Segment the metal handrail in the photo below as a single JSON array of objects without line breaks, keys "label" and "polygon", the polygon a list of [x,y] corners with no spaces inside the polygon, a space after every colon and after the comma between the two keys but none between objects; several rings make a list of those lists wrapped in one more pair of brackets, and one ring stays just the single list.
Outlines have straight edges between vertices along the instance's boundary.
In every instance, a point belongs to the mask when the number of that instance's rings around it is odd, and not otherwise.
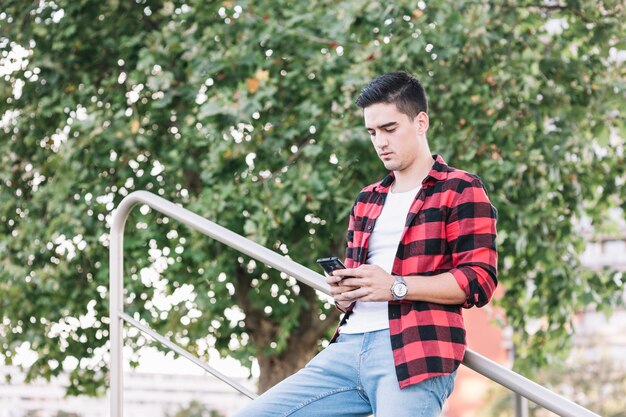
[{"label": "metal handrail", "polygon": [[[111,348],[110,393],[111,417],[123,417],[122,329],[124,321],[138,328],[246,395],[253,398],[254,394],[213,369],[196,357],[126,314],[123,309],[123,240],[125,224],[131,209],[136,205],[142,203],[163,214],[177,220],[198,231],[251,257],[293,277],[299,281],[329,295],[330,291],[323,276],[238,234],[154,194],[146,191],[137,191],[126,196],[115,210],[111,226],[110,241],[110,336]],[[598,415],[583,407],[508,369],[467,348],[463,363],[469,368],[523,396],[548,410],[565,417],[599,417]]]},{"label": "metal handrail", "polygon": [[242,385],[233,380],[227,376],[221,373],[197,357],[178,345],[172,342],[152,329],[148,326],[133,318],[126,313],[120,312],[119,314],[120,318],[149,336],[153,338],[162,344],[168,347],[175,352],[184,357],[225,383],[229,385],[246,396],[251,399],[256,399],[257,395]]}]

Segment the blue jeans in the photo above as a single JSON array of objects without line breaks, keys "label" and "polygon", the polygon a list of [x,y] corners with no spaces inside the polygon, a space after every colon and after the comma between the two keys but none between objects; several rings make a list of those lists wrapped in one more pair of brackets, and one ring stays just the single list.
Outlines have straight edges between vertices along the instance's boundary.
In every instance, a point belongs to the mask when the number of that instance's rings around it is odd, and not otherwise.
[{"label": "blue jeans", "polygon": [[373,413],[375,417],[435,417],[439,415],[446,400],[453,390],[456,372],[450,375],[435,377],[401,390],[396,377],[388,329],[360,334],[341,334],[339,339],[321,352],[301,370],[272,388],[238,412],[234,417],[325,417],[368,416]]}]

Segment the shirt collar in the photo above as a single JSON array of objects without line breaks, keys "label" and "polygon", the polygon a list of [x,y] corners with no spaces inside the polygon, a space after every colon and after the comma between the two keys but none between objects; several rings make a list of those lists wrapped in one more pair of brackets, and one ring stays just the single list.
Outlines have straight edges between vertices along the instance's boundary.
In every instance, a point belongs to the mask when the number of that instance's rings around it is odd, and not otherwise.
[{"label": "shirt collar", "polygon": [[[422,183],[423,184],[430,182],[432,179],[434,182],[441,181],[447,179],[448,173],[451,169],[446,163],[440,155],[436,154],[432,155],[434,162],[428,174],[424,179]],[[375,191],[380,192],[388,192],[390,187],[395,179],[395,175],[392,171],[375,187]]]}]

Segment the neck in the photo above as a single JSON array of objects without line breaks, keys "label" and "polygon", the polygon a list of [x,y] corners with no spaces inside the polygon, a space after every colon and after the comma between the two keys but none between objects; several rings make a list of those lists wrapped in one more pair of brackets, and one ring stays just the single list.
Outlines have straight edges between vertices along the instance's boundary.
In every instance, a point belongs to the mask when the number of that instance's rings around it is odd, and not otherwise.
[{"label": "neck", "polygon": [[393,192],[401,192],[408,191],[417,187],[422,183],[432,168],[434,162],[432,157],[429,152],[421,154],[411,165],[411,166],[401,171],[394,171],[395,179],[393,186]]}]

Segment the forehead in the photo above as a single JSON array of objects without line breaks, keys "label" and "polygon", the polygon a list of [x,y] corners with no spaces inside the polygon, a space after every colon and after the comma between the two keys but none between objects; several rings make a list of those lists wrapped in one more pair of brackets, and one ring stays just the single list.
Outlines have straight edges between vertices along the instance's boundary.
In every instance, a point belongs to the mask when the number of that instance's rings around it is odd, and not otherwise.
[{"label": "forehead", "polygon": [[377,103],[364,108],[364,114],[365,128],[372,129],[388,123],[395,122],[399,123],[407,118],[407,116],[399,111],[394,103]]}]

